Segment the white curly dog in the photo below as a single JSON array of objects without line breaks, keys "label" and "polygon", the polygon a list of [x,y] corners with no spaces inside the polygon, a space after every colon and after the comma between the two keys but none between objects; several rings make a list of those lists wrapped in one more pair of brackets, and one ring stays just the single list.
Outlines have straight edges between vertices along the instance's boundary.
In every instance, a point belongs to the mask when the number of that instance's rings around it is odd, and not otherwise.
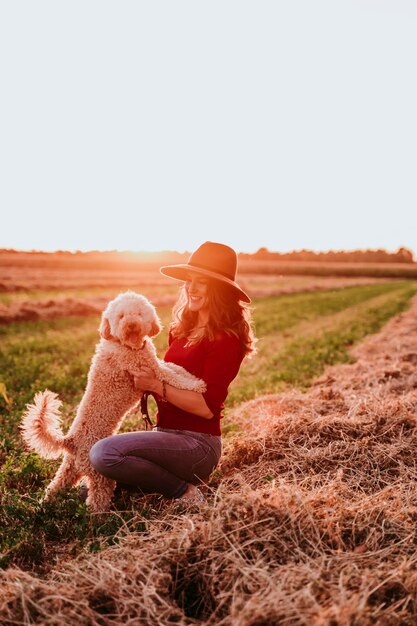
[{"label": "white curly dog", "polygon": [[97,473],[89,462],[89,451],[94,443],[116,432],[127,412],[140,401],[143,392],[134,388],[132,372],[137,372],[145,365],[153,369],[158,378],[178,388],[202,392],[206,389],[205,383],[177,365],[160,360],[150,337],[157,335],[163,329],[154,307],[144,296],[130,291],[121,294],[111,301],[103,313],[99,330],[101,335],[90,367],[86,389],[73,422],[67,435],[63,434],[60,427],[60,401],[55,393],[48,390],[36,394],[33,404],[29,404],[21,425],[23,437],[29,448],[36,451],[45,458],[57,458],[64,453],[63,461],[46,491],[46,499],[63,487],[75,485],[85,476],[88,488],[87,504],[93,512],[104,512],[109,510],[115,485],[114,481]]}]

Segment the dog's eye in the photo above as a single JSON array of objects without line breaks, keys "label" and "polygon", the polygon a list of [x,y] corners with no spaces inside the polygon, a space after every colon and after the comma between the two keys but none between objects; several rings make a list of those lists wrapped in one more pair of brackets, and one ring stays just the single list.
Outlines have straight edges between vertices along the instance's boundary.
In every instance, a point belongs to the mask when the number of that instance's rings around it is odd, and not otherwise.
[{"label": "dog's eye", "polygon": [[124,315],[122,312],[120,315],[119,313],[119,319],[123,319]]}]

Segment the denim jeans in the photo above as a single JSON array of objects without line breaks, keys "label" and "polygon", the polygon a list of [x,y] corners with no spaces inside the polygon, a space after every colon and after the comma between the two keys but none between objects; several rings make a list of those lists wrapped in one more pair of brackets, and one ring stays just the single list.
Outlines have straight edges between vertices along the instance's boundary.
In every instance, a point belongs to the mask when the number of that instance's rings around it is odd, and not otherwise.
[{"label": "denim jeans", "polygon": [[163,429],[156,427],[151,431],[112,435],[95,443],[90,451],[90,461],[94,468],[101,474],[122,484],[134,486],[144,493],[159,493],[168,498],[178,498],[185,492],[189,483],[197,484],[207,478],[217,465],[221,455],[221,438],[217,436],[185,430]]}]

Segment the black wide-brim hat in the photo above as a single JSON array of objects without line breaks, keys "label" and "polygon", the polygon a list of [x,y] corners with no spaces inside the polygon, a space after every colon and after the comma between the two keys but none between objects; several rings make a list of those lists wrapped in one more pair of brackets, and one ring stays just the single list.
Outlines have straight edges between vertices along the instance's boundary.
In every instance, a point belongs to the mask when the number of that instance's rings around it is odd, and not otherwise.
[{"label": "black wide-brim hat", "polygon": [[236,281],[237,265],[238,261],[236,252],[228,246],[223,244],[212,242],[205,242],[191,255],[187,263],[161,267],[160,272],[168,277],[184,281],[188,280],[188,272],[194,272],[215,279],[227,284],[234,289],[237,294],[239,299],[250,304],[251,299],[239,286]]}]

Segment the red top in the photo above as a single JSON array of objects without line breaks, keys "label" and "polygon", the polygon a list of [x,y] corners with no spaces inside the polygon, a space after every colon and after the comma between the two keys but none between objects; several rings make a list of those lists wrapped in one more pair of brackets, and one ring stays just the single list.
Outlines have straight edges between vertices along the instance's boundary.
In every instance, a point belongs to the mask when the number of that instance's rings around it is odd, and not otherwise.
[{"label": "red top", "polygon": [[221,412],[224,407],[224,402],[228,394],[228,387],[237,374],[244,356],[242,345],[237,337],[229,335],[224,332],[220,332],[213,342],[206,338],[194,345],[186,347],[186,338],[169,338],[169,347],[163,360],[183,366],[187,371],[204,380],[207,385],[207,391],[203,394],[206,404],[214,415],[210,420],[188,412],[168,402],[164,402],[157,398],[158,412],[156,417],[157,425],[162,428],[188,430],[216,435],[221,435],[220,420],[223,416]]}]

